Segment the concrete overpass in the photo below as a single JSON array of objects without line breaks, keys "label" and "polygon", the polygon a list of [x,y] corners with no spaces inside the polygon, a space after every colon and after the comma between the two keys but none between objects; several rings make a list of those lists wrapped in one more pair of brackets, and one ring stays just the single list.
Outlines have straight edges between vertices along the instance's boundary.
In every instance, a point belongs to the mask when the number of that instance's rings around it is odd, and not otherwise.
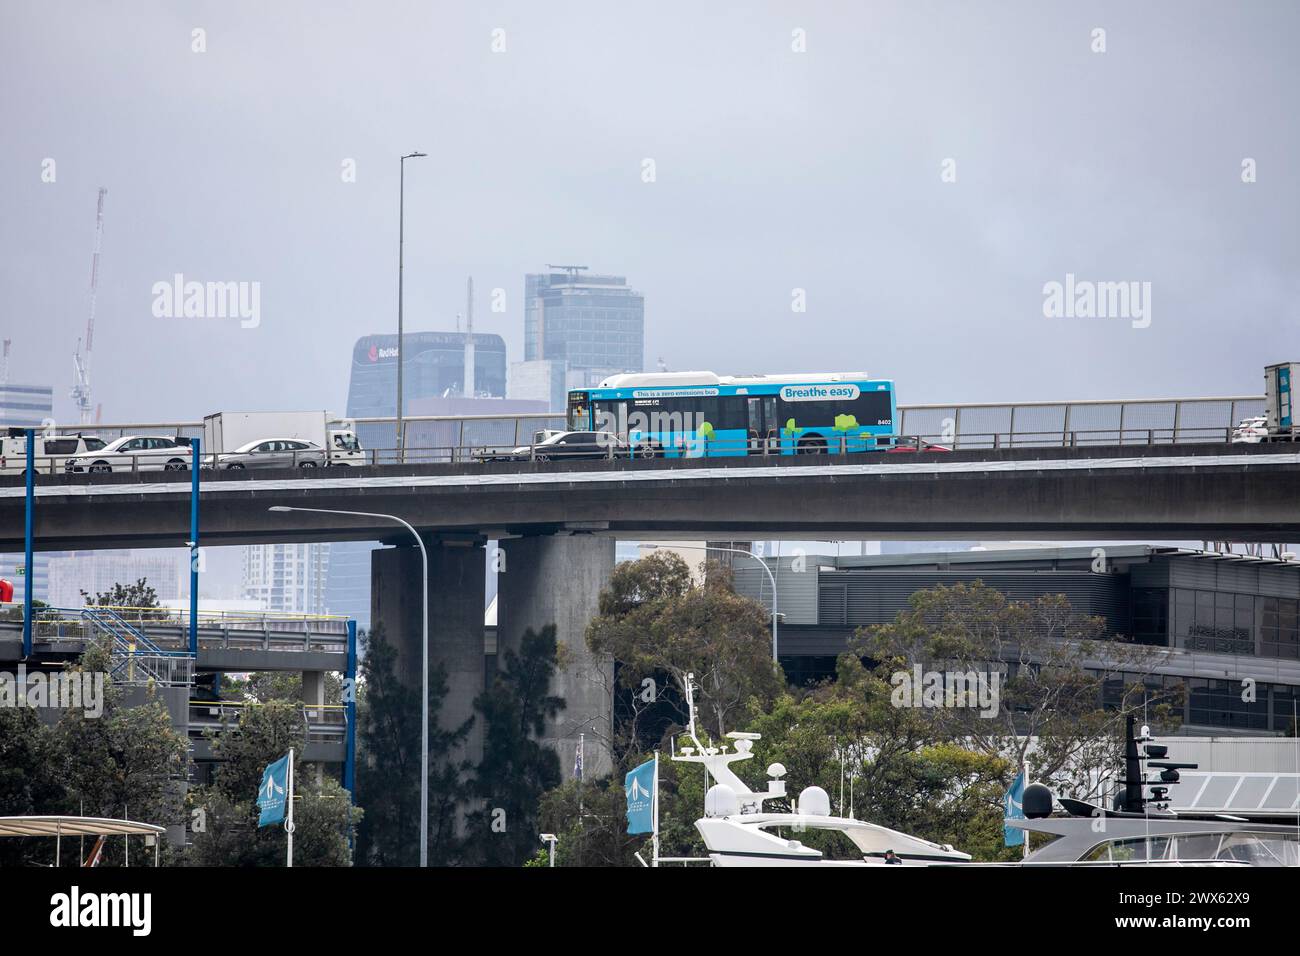
[{"label": "concrete overpass", "polygon": [[[1300,539],[1300,454],[1289,445],[1186,445],[1118,448],[985,450],[948,453],[634,461],[538,462],[391,466],[292,472],[212,472],[201,477],[202,543],[211,546],[291,541],[402,540],[391,524],[307,513],[267,514],[271,504],[393,513],[450,541],[560,533],[587,533],[632,538],[911,537],[915,538],[1140,537],[1270,541]],[[36,485],[35,548],[44,550],[182,546],[188,536],[189,480],[186,472],[148,475],[41,476]],[[0,483],[0,551],[20,551],[23,543],[24,492],[18,478]]]},{"label": "concrete overpass", "polygon": [[[442,718],[449,728],[474,715],[473,700],[485,685],[484,543],[499,540],[505,565],[499,577],[497,652],[517,648],[524,631],[556,623],[570,660],[555,689],[570,705],[548,733],[568,767],[580,731],[592,741],[611,717],[612,667],[587,653],[583,633],[614,563],[615,538],[998,538],[1181,538],[1268,542],[1300,540],[1300,453],[1293,446],[1185,445],[992,449],[945,453],[676,460],[395,465],[300,472],[212,472],[201,476],[202,543],[208,546],[295,541],[377,540],[396,546],[375,551],[372,560],[372,620],[395,640],[399,678],[419,684],[420,555],[405,531],[389,523],[329,515],[267,512],[272,504],[397,514],[418,528],[430,551],[431,662],[446,669],[449,690]],[[35,546],[47,550],[182,546],[188,536],[190,483],[187,473],[40,477],[36,483]],[[0,482],[0,550],[19,551],[23,544],[24,489],[16,478]],[[609,766],[604,755],[587,750],[588,771],[597,775]],[[477,722],[463,755],[473,760],[482,745]]]}]

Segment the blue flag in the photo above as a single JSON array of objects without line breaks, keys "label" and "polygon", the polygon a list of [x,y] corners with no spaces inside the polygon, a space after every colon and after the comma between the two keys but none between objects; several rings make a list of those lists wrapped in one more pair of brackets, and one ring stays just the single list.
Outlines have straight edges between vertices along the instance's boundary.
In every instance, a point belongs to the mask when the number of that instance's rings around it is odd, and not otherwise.
[{"label": "blue flag", "polygon": [[[1024,771],[1017,775],[1004,797],[1004,817],[1011,819],[1025,819],[1022,805],[1023,795],[1026,783]],[[1020,829],[1004,825],[1004,845],[1008,847],[1024,845],[1025,837],[1025,832]]]},{"label": "blue flag", "polygon": [[268,765],[265,769],[258,793],[257,802],[260,809],[259,827],[283,822],[286,811],[289,765],[289,756],[284,757]]},{"label": "blue flag", "polygon": [[625,791],[627,806],[628,833],[633,834],[653,832],[654,826],[653,814],[656,760],[651,759],[625,775]]}]

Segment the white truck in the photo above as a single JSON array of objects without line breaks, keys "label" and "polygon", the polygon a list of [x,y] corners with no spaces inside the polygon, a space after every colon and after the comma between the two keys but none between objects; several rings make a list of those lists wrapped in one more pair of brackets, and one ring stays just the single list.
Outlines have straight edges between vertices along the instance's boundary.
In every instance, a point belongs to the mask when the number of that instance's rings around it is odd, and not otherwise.
[{"label": "white truck", "polygon": [[[34,452],[35,474],[63,474],[66,460],[80,455],[89,455],[105,447],[106,441],[96,436],[84,436],[80,434],[64,435],[46,434],[37,429]],[[24,474],[26,470],[26,438],[24,429],[10,427],[0,438],[0,474],[11,475]]]},{"label": "white truck", "polygon": [[1232,437],[1232,443],[1257,443],[1300,440],[1300,425],[1295,416],[1293,389],[1300,380],[1300,362],[1284,362],[1265,367],[1265,414],[1245,419],[1235,428]]},{"label": "white truck", "polygon": [[[205,416],[201,452],[205,461],[219,464],[237,455],[251,466],[255,466],[261,444],[310,442],[323,451],[323,465],[333,466],[366,464],[366,456],[357,439],[354,428],[350,423],[335,420],[326,411],[302,411],[298,412],[219,412]],[[300,451],[295,457],[303,458]]]}]

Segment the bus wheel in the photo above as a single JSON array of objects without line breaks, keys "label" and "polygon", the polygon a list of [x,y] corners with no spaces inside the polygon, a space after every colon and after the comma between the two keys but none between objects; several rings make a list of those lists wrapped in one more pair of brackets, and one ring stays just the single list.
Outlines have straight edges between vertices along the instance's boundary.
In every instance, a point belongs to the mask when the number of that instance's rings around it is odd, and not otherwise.
[{"label": "bus wheel", "polygon": [[827,453],[827,447],[824,439],[815,437],[802,439],[798,442],[796,454],[823,454]]}]

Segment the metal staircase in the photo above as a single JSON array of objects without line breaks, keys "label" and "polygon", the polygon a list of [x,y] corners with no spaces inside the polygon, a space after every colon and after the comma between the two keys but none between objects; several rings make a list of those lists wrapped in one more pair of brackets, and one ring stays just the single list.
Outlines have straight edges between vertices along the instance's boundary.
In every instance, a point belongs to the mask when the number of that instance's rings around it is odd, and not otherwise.
[{"label": "metal staircase", "polygon": [[115,682],[124,685],[135,685],[152,683],[163,686],[189,686],[193,684],[194,658],[189,652],[166,650],[158,646],[139,628],[128,621],[112,608],[92,606],[81,609],[81,616],[90,634],[105,640],[110,652],[110,675]]}]

